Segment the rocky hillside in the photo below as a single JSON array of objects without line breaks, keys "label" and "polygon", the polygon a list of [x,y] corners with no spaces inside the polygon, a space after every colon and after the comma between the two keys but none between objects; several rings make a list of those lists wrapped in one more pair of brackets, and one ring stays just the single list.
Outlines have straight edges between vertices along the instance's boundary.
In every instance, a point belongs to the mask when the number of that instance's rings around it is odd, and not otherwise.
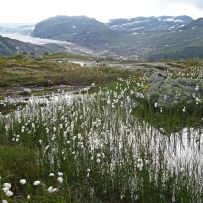
[{"label": "rocky hillside", "polygon": [[83,16],[67,17],[69,16],[58,16],[56,17],[50,18],[41,22],[37,24],[36,25],[34,30],[33,31],[33,36],[44,38],[58,39],[60,40],[69,41],[78,33],[91,32],[89,31],[105,29],[107,26],[104,24],[94,19]]},{"label": "rocky hillside", "polygon": [[96,49],[104,49],[106,44],[114,40],[115,37],[120,37],[119,33],[111,29],[110,29],[108,25],[100,22],[92,18],[89,18],[85,16],[76,16],[72,17],[64,16],[55,16],[57,17],[50,18],[41,22],[37,24],[36,25],[34,30],[33,31],[33,36],[36,37],[51,39],[61,40],[70,42],[78,44],[78,45]]},{"label": "rocky hillside", "polygon": [[92,49],[96,52],[99,52],[104,55],[111,55],[142,59],[147,59],[154,60],[162,58],[180,58],[203,57],[203,20],[202,18],[195,20],[188,16],[180,16],[174,17],[170,16],[150,17],[140,17],[128,19],[117,19],[111,20],[107,23],[103,23],[91,18],[83,16],[75,16],[71,17],[65,16],[56,16],[43,21],[35,25],[32,35],[36,37],[61,40],[71,42],[83,47]]},{"label": "rocky hillside", "polygon": [[66,51],[64,47],[54,44],[47,44],[43,46],[39,45],[35,45],[30,43],[27,43],[12,39],[5,37],[0,36],[0,55],[7,56],[7,55],[11,55],[19,53],[28,52],[34,54],[38,54],[48,52],[54,53],[57,52],[62,52]]},{"label": "rocky hillside", "polygon": [[110,28],[114,30],[123,31],[128,33],[135,34],[151,31],[157,31],[155,32],[162,31],[173,31],[179,28],[181,28],[194,20],[190,17],[186,16],[170,17],[172,16],[162,16],[160,17],[140,17],[129,19],[118,19],[110,20],[110,22],[106,25],[110,26]]}]

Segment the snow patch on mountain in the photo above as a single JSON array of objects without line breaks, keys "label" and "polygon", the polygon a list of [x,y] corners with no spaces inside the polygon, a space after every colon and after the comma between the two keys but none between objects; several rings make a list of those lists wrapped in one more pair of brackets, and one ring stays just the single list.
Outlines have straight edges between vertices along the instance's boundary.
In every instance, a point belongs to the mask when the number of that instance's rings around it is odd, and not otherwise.
[{"label": "snow patch on mountain", "polygon": [[133,31],[136,30],[140,30],[146,28],[144,27],[138,27],[130,29]]},{"label": "snow patch on mountain", "polygon": [[162,21],[168,22],[172,22],[177,23],[177,22],[181,23],[185,22],[183,20],[172,18],[165,18],[167,19],[162,19]]}]

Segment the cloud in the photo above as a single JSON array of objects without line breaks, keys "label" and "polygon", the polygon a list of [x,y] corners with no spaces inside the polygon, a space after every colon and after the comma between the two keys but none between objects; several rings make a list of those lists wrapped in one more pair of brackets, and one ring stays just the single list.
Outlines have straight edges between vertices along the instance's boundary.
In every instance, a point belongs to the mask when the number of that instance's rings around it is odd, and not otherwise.
[{"label": "cloud", "polygon": [[[203,8],[203,1],[201,0],[179,0],[178,3],[188,4],[197,8]],[[178,1],[173,1],[176,2]]]},{"label": "cloud", "polygon": [[183,6],[187,5],[195,7],[201,9],[199,8],[203,8],[203,0],[142,0],[143,4],[150,6],[148,7],[164,8],[168,7],[170,4],[174,4],[174,3],[178,4],[182,4]]},{"label": "cloud", "polygon": [[75,15],[84,15],[95,18],[99,20],[104,21],[114,18],[127,18],[139,16],[149,16],[172,15],[189,15],[195,18],[203,16],[203,0],[20,0],[16,1],[12,0],[1,0],[0,15],[0,22],[38,22],[46,18],[58,15],[66,15],[70,16]]}]

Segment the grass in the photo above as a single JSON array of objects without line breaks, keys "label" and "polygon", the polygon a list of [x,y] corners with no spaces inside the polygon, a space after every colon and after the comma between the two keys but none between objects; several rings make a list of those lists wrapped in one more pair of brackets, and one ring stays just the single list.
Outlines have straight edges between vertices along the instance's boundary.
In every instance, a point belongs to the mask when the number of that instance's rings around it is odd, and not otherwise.
[{"label": "grass", "polygon": [[45,59],[56,59],[65,58],[69,58],[73,59],[74,57],[74,59],[89,60],[94,60],[94,58],[90,56],[86,55],[70,54],[60,53],[56,53],[52,54],[50,53],[46,53],[48,54],[44,54],[43,57]]},{"label": "grass", "polygon": [[[201,103],[199,104],[190,104],[190,105],[186,103],[178,104],[177,105],[170,108],[156,107],[154,105],[151,101],[147,101],[142,99],[138,101],[138,107],[134,108],[133,113],[133,115],[137,118],[141,120],[144,120],[149,123],[154,127],[158,129],[161,129],[163,133],[170,134],[174,132],[177,132],[186,127],[199,127],[203,126],[203,120],[202,122],[203,112],[203,107]],[[188,109],[185,113],[184,109]]]},{"label": "grass", "polygon": [[[147,75],[135,71],[109,68],[81,68],[77,65],[69,64],[60,65],[42,60],[31,62],[31,59],[13,59],[7,63],[1,61],[3,69],[16,67],[16,63],[28,70],[33,68],[42,78],[44,70],[50,70],[50,75],[46,75],[47,78],[54,77],[60,83],[70,81],[74,84],[90,84],[94,82],[101,85],[90,88],[81,94],[74,94],[45,97],[28,100],[23,108],[19,106],[13,111],[13,106],[7,105],[9,113],[0,113],[0,183],[1,187],[0,194],[0,200],[7,200],[11,202],[53,202],[64,203],[69,202],[106,203],[114,202],[123,203],[127,202],[138,203],[167,203],[172,202],[179,203],[202,202],[203,199],[202,152],[202,103],[196,104],[190,108],[187,105],[184,113],[183,109],[186,104],[181,104],[173,109],[164,109],[156,108],[149,102],[138,102],[135,98],[135,94],[141,95],[148,86],[146,85]],[[7,193],[3,191],[4,183],[10,183],[13,195],[9,197]],[[51,75],[54,68],[67,68],[67,72],[62,74],[56,71],[54,76]],[[181,75],[193,78],[194,72],[182,72]],[[19,182],[23,179],[27,180],[24,185]],[[20,76],[12,76],[16,78],[21,82]],[[196,67],[190,67],[193,71],[197,71]],[[35,181],[40,181],[37,186]],[[201,72],[195,72],[196,76]]]},{"label": "grass", "polygon": [[[47,60],[47,55],[40,59],[36,58],[28,58],[30,57],[19,55],[21,56],[17,56],[9,58],[0,58],[0,75],[2,78],[0,82],[0,87],[13,86],[18,86],[16,85],[25,86],[35,85],[44,86],[51,86],[60,84],[73,85],[89,85],[92,83],[100,84],[113,81],[120,77],[127,78],[131,72],[125,70],[112,68],[102,67],[81,67],[78,65],[70,63],[59,63],[52,61]],[[59,57],[58,55],[53,57]]]},{"label": "grass", "polygon": [[[131,202],[197,202],[202,200],[202,176],[198,174],[203,168],[199,162],[197,148],[190,148],[190,155],[195,159],[189,160],[180,157],[184,154],[185,143],[181,141],[184,133],[163,135],[159,130],[152,128],[150,124],[135,118],[132,113],[137,106],[133,96],[136,91],[135,82],[132,76],[131,80],[117,82],[113,88],[103,87],[95,93],[88,93],[81,95],[71,95],[71,98],[62,96],[57,100],[44,98],[43,100],[30,101],[26,107],[20,111],[2,117],[0,121],[1,149],[1,180],[2,184],[8,182],[12,184],[11,190],[15,194],[11,197],[7,197],[2,191],[1,198],[13,201],[28,202]],[[188,134],[191,145],[196,138],[196,131]],[[48,193],[49,186],[57,187],[58,192]],[[26,178],[27,183],[23,185],[19,184],[19,179]],[[34,187],[33,182],[37,180],[41,181],[40,185]],[[57,180],[59,175],[62,171],[62,184]],[[31,199],[26,199],[29,194]],[[181,147],[182,152],[177,151]],[[148,109],[144,108],[147,114]],[[174,123],[178,121],[172,119]],[[53,178],[50,173],[54,174]]]},{"label": "grass", "polygon": [[7,103],[9,104],[4,103],[0,103],[0,113],[4,115],[8,114],[18,109],[19,110],[25,107],[27,103],[24,101],[19,101],[21,102],[11,103]]},{"label": "grass", "polygon": [[199,67],[203,65],[202,60],[201,60],[197,58],[193,58],[191,59],[185,60],[183,64],[187,67]]}]

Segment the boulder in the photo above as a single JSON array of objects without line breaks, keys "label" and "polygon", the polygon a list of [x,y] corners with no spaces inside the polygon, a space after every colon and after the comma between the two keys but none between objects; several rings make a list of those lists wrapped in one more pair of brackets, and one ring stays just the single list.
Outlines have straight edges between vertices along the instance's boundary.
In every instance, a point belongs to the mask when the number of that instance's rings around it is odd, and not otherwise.
[{"label": "boulder", "polygon": [[29,88],[23,88],[23,90],[24,92],[29,94],[30,93],[33,91]]},{"label": "boulder", "polygon": [[194,102],[200,102],[203,96],[203,80],[192,79],[188,78],[181,78],[173,79],[169,76],[167,76],[161,73],[155,73],[148,79],[149,87],[144,93],[145,98],[149,98],[152,102],[157,103],[159,107],[173,107],[178,104],[183,103],[189,104]]},{"label": "boulder", "polygon": [[29,88],[23,88],[22,91],[21,90],[18,94],[22,96],[30,96],[32,92],[33,91]]}]

